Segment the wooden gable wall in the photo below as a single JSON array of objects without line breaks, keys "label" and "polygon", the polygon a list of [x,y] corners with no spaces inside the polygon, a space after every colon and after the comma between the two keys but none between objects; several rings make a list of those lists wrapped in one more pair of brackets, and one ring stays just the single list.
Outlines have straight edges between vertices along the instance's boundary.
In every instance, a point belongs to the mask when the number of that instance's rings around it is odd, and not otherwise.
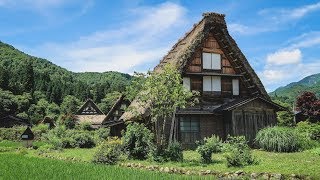
[{"label": "wooden gable wall", "polygon": [[[205,40],[202,45],[202,47],[198,48],[194,53],[193,57],[187,64],[184,71],[185,74],[189,74],[191,87],[191,90],[195,90],[201,92],[202,92],[202,78],[205,72],[202,67],[202,52],[212,53],[216,53],[221,55],[221,70],[216,72],[221,75],[221,96],[226,97],[232,96],[232,79],[234,79],[233,75],[237,76],[238,75],[235,71],[230,62],[225,55],[217,41],[211,33],[209,35]],[[238,77],[240,85],[239,86],[241,96],[248,96],[248,91],[245,87],[243,82],[241,82],[241,78]]]}]

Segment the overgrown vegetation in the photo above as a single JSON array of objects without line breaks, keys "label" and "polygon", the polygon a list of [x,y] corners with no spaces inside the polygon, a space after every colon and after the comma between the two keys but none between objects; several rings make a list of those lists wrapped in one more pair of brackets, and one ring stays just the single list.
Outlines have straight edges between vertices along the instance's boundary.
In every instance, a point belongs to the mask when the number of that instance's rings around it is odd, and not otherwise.
[{"label": "overgrown vegetation", "polygon": [[145,159],[148,157],[148,153],[150,152],[153,147],[153,133],[142,124],[134,123],[130,123],[127,127],[126,131],[123,137],[124,149],[127,153],[129,157],[129,158],[138,159]]},{"label": "overgrown vegetation", "polygon": [[201,156],[201,161],[204,163],[211,163],[212,161],[212,153],[214,153],[221,152],[223,144],[222,145],[222,140],[217,136],[213,135],[213,136],[208,138],[204,138],[203,142],[198,142],[199,145],[198,146],[196,150]]},{"label": "overgrown vegetation", "polygon": [[228,136],[226,143],[224,146],[224,156],[226,159],[227,163],[227,167],[237,167],[250,165],[259,163],[258,162],[257,159],[253,156],[250,148],[247,143],[248,143],[245,138],[244,136],[235,136],[237,137]]}]

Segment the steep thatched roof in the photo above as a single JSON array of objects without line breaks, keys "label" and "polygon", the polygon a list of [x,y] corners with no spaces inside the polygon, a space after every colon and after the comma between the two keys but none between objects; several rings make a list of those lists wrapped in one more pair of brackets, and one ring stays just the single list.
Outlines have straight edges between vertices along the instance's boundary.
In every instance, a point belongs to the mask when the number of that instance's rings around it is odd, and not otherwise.
[{"label": "steep thatched roof", "polygon": [[[246,58],[239,48],[234,40],[228,32],[224,14],[221,14],[209,12],[210,13],[204,13],[202,20],[198,23],[194,25],[191,31],[187,32],[184,37],[178,40],[178,41],[167,54],[163,58],[158,65],[154,68],[154,72],[161,72],[163,68],[166,64],[171,64],[176,67],[182,73],[187,63],[194,55],[195,50],[201,47],[206,37],[211,33],[217,41],[222,50],[233,66],[239,67],[234,70],[242,75],[241,79],[245,82],[245,85],[253,96],[260,96],[266,99],[270,99],[263,85],[257,75],[252,68],[248,62]],[[138,100],[134,100],[131,104],[131,109],[135,109],[135,113],[130,112],[126,112],[120,119],[127,120],[131,120],[139,116],[145,117],[148,116],[148,106],[140,104]]]},{"label": "steep thatched roof", "polygon": [[76,117],[79,122],[79,123],[88,122],[92,124],[93,125],[101,125],[104,120],[106,116],[104,115],[76,115]]},{"label": "steep thatched roof", "polygon": [[104,115],[104,114],[93,101],[92,99],[87,99],[87,100],[79,109],[76,114],[79,115],[84,115],[88,114],[89,116],[89,114],[94,115]]}]

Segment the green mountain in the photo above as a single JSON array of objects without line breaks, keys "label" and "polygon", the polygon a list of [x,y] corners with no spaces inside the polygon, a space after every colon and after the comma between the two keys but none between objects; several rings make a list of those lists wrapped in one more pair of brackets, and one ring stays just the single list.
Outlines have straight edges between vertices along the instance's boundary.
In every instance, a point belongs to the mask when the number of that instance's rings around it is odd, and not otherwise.
[{"label": "green mountain", "polygon": [[130,75],[117,72],[110,72],[98,73],[94,72],[76,73],[69,71],[66,69],[56,65],[45,59],[40,58],[28,55],[16,49],[12,46],[4,43],[0,41],[0,88],[11,92],[15,95],[26,93],[32,93],[36,91],[42,92],[49,102],[53,102],[59,105],[65,96],[72,95],[83,101],[88,98],[92,98],[99,103],[106,94],[115,91],[123,92],[126,86],[130,83],[131,77]]},{"label": "green mountain", "polygon": [[309,91],[314,92],[319,98],[320,96],[320,73],[319,73],[317,74],[316,74],[308,76],[297,82],[294,82],[287,85],[286,86],[277,88],[274,92],[270,93],[270,96],[276,99],[278,99],[284,102],[291,103],[292,103],[295,101],[296,97],[300,94],[305,91]]}]

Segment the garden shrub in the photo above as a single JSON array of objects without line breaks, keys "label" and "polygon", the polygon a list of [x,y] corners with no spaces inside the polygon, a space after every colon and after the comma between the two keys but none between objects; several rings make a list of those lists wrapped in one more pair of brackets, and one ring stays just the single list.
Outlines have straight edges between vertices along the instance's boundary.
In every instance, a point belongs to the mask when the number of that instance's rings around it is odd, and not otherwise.
[{"label": "garden shrub", "polygon": [[100,145],[99,145],[94,155],[92,162],[95,163],[107,164],[111,165],[116,164],[119,160],[122,153],[123,144],[121,140],[117,138],[111,138]]},{"label": "garden shrub", "polygon": [[98,143],[104,141],[109,137],[110,133],[110,128],[104,128],[102,127],[94,131],[94,136],[96,143]]},{"label": "garden shrub", "polygon": [[196,150],[201,156],[201,159],[202,163],[211,163],[212,161],[211,156],[212,158],[212,153],[221,152],[222,145],[222,141],[221,140],[218,136],[212,135],[212,137],[208,138],[204,138],[203,142],[198,142],[199,145],[198,146]]},{"label": "garden shrub", "polygon": [[19,141],[21,140],[21,134],[25,131],[26,127],[20,126],[15,126],[17,127],[7,128],[0,128],[0,139],[2,140]]},{"label": "garden shrub", "polygon": [[275,126],[275,127],[264,128],[258,132],[255,139],[255,143],[258,147],[263,149],[267,151],[284,152],[294,152],[299,151],[302,147],[301,142],[301,137],[293,128],[285,127],[279,127]]},{"label": "garden shrub", "polygon": [[89,122],[82,122],[76,125],[76,129],[86,131],[90,131],[94,129],[91,127],[91,123]]},{"label": "garden shrub", "polygon": [[146,159],[148,154],[152,148],[153,144],[152,142],[153,138],[153,133],[142,124],[134,123],[127,125],[127,129],[123,137],[124,148],[128,154],[129,158],[138,159]]},{"label": "garden shrub", "polygon": [[89,133],[84,131],[82,132],[75,132],[72,137],[73,142],[72,147],[87,148],[91,148],[95,146],[95,142],[93,136]]},{"label": "garden shrub", "polygon": [[151,149],[149,153],[150,159],[156,162],[164,162],[173,161],[178,162],[183,161],[183,151],[181,145],[177,142],[172,142],[174,143],[170,143],[167,147],[165,145],[155,146]]},{"label": "garden shrub", "polygon": [[157,146],[152,146],[152,147],[149,152],[149,158],[153,161],[161,163],[166,162],[168,161],[166,155],[166,150],[165,146],[161,145]]},{"label": "garden shrub", "polygon": [[168,160],[172,161],[179,162],[183,160],[183,151],[181,146],[180,143],[176,142],[174,142],[169,144],[166,150],[166,156]]},{"label": "garden shrub", "polygon": [[320,142],[320,123],[311,123],[307,121],[301,121],[303,122],[299,122],[296,127],[297,132],[299,132],[299,133],[309,137],[312,140],[316,140]]},{"label": "garden shrub", "polygon": [[252,155],[250,147],[248,145],[246,140],[244,136],[235,136],[237,137],[228,136],[227,140],[224,146],[224,157],[226,158],[228,167],[237,167],[249,165],[257,163],[257,161]]}]

